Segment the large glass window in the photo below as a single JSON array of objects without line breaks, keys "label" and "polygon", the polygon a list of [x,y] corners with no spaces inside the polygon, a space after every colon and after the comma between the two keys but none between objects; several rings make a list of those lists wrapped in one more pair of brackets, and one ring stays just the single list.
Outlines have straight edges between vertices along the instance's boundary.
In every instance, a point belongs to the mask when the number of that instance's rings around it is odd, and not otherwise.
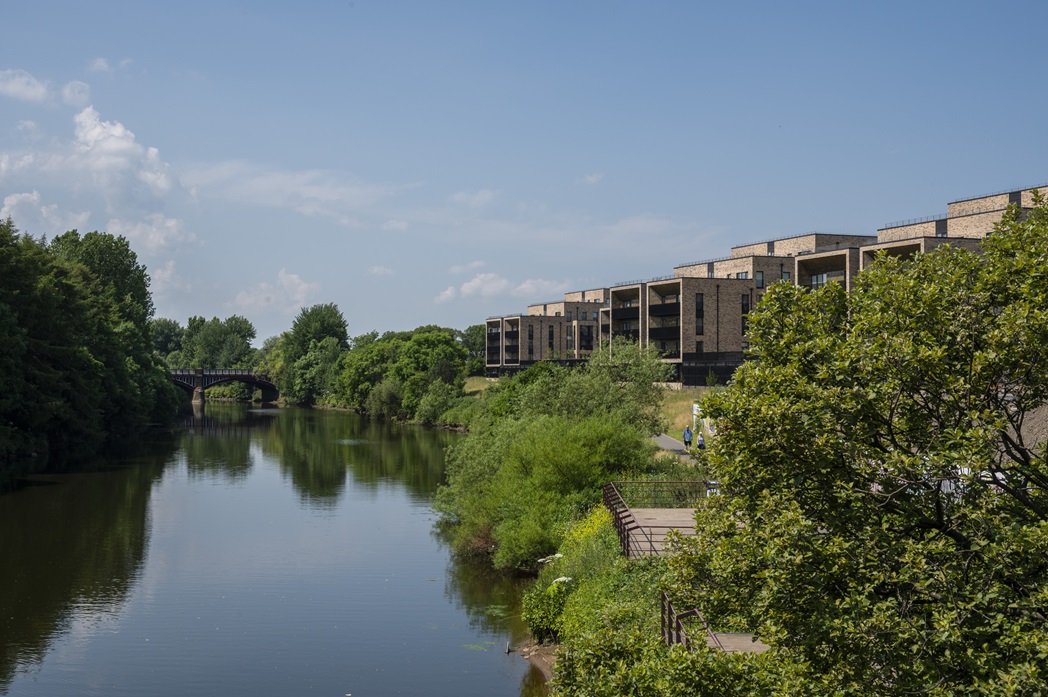
[{"label": "large glass window", "polygon": [[757,288],[764,288],[764,282],[763,271],[755,271],[755,279]]}]

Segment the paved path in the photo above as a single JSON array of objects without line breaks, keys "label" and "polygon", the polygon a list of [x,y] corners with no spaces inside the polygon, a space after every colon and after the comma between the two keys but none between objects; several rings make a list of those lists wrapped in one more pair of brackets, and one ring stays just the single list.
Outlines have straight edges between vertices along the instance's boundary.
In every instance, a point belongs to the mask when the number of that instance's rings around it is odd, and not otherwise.
[{"label": "paved path", "polygon": [[684,447],[683,442],[664,434],[660,434],[655,437],[656,442],[660,449],[668,451],[681,456],[688,457],[688,454]]}]

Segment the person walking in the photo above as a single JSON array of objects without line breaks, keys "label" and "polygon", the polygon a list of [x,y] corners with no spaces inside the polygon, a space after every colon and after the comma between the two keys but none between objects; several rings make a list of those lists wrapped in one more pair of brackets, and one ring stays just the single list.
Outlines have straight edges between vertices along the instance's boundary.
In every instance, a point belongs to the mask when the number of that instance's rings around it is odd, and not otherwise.
[{"label": "person walking", "polygon": [[683,439],[685,446],[686,451],[691,449],[692,438],[693,434],[689,426],[685,426],[683,433]]},{"label": "person walking", "polygon": [[700,451],[705,449],[705,441],[703,436],[700,432],[697,439],[697,447]]}]

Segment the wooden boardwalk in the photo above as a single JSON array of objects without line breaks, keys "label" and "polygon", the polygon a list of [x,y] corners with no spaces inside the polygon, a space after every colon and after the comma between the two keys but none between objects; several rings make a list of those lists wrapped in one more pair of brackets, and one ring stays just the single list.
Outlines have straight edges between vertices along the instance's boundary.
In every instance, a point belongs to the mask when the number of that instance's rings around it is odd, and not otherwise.
[{"label": "wooden boardwalk", "polygon": [[666,549],[667,536],[670,530],[677,530],[684,535],[695,535],[695,508],[681,508],[677,509],[663,508],[628,508],[639,528],[634,533],[635,548],[639,550],[643,549],[645,554],[662,554]]}]

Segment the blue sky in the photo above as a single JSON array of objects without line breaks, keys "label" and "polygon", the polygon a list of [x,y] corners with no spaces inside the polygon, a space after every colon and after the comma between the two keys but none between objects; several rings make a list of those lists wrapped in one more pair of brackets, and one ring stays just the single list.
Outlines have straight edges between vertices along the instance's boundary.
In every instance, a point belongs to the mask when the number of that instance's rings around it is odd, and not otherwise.
[{"label": "blue sky", "polygon": [[1038,2],[535,2],[52,2],[41,0],[6,6],[0,62],[0,213],[34,236],[99,229],[126,236],[150,272],[158,317],[245,315],[257,326],[259,341],[287,329],[301,306],[337,302],[353,335],[433,323],[460,328],[580,289],[670,273],[675,264],[725,255],[736,244],[814,231],[870,234],[890,221],[944,213],[947,201],[1048,182],[1045,129],[1048,3]]}]

